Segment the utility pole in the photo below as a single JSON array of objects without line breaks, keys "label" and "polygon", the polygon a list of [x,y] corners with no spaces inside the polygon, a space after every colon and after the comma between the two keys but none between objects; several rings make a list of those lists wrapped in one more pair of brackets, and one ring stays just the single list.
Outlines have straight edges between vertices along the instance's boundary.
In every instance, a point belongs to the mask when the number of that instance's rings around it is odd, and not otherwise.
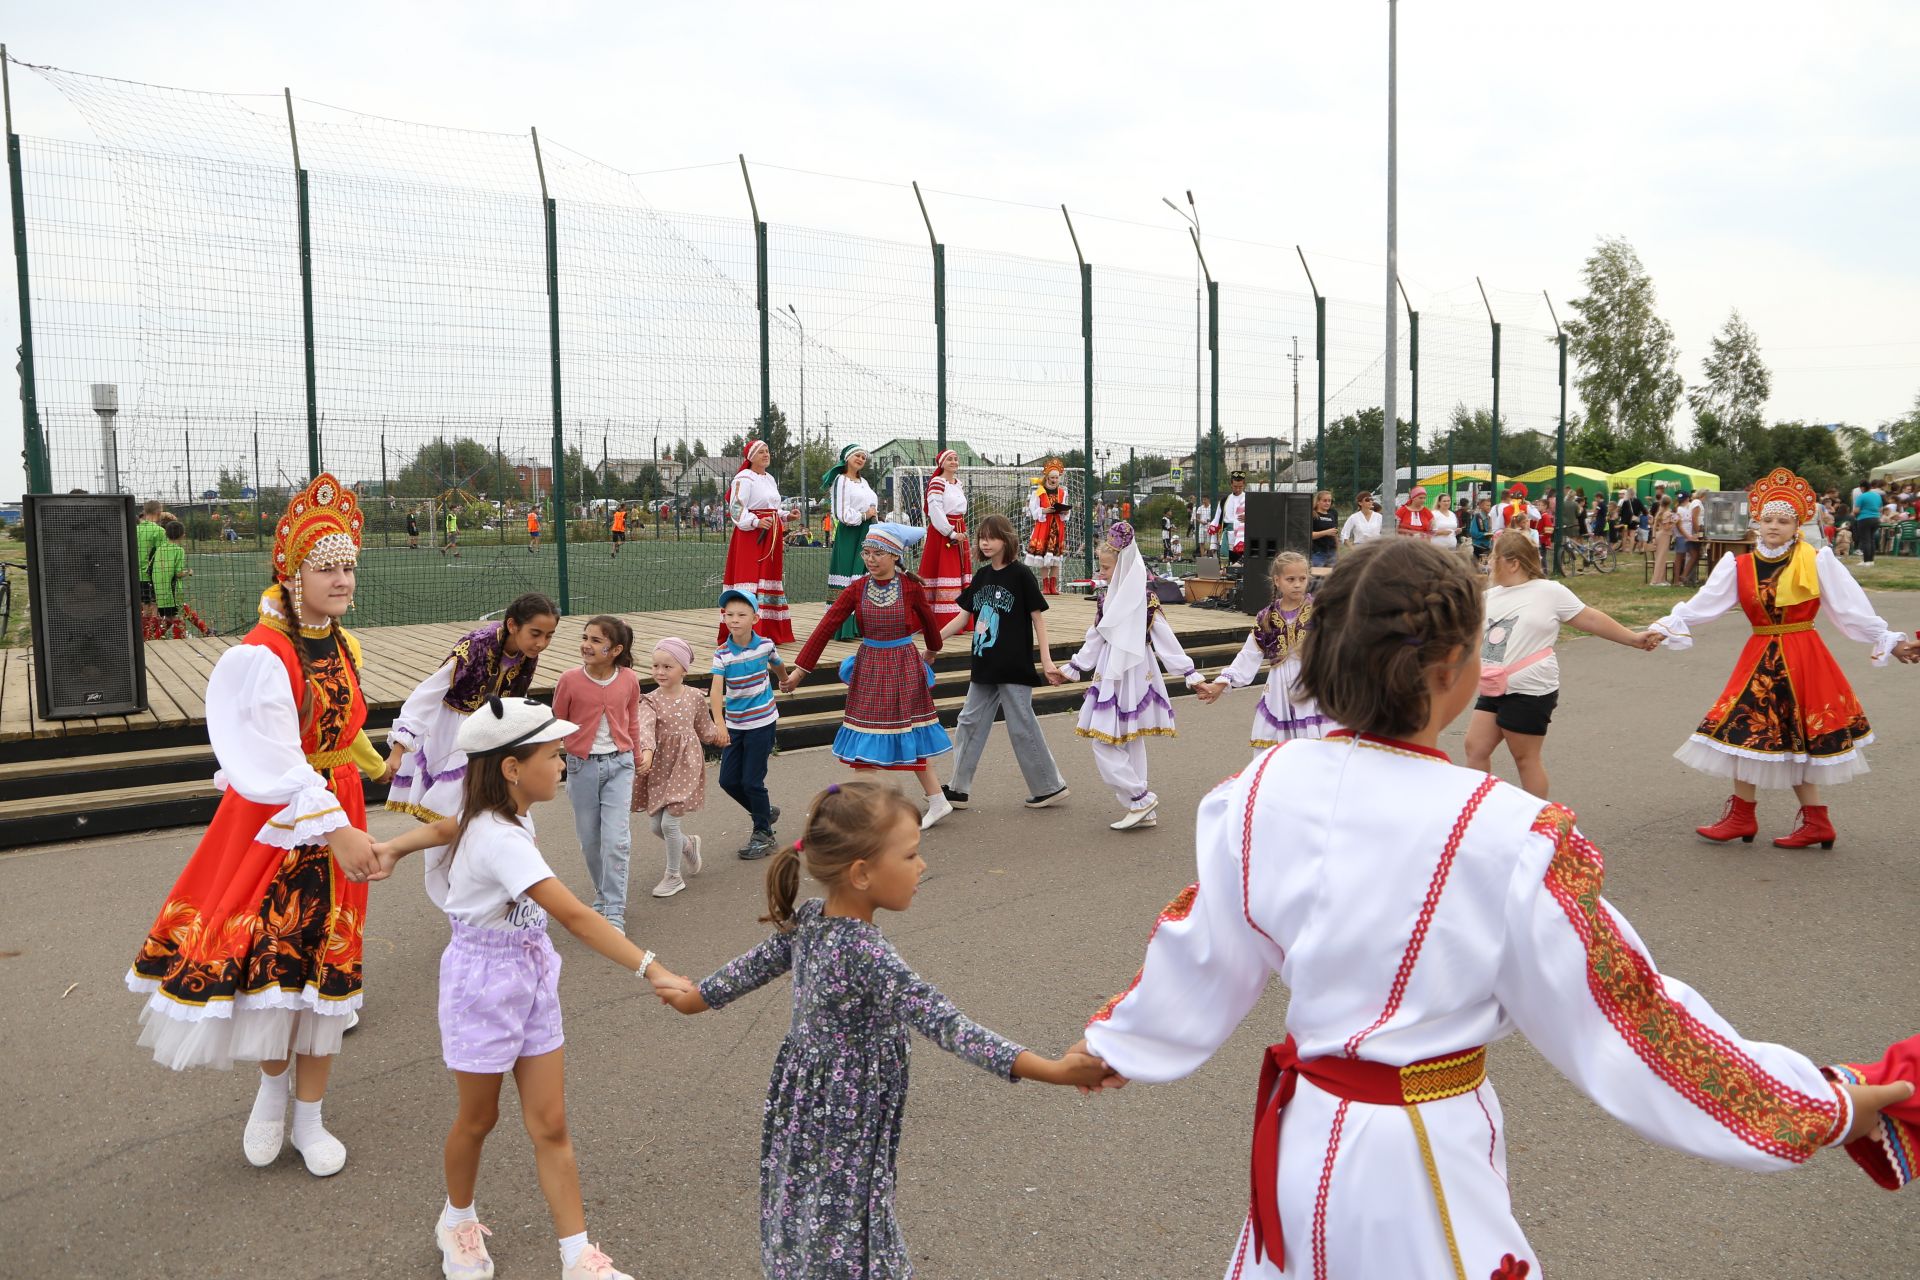
[{"label": "utility pole", "polygon": [[1382,440],[1384,483],[1383,511],[1392,519],[1397,481],[1397,426],[1398,310],[1396,305],[1397,271],[1397,0],[1389,0],[1387,127],[1387,154],[1385,324],[1385,343]]},{"label": "utility pole", "polygon": [[[1205,348],[1203,333],[1207,276],[1203,258],[1196,268],[1196,317],[1195,340],[1196,363],[1195,402],[1195,442],[1194,459],[1196,474],[1199,469],[1202,448],[1204,426],[1202,385],[1205,365]],[[1190,213],[1176,205],[1168,198],[1163,197],[1163,203],[1190,223],[1197,253],[1201,253],[1201,226],[1193,193],[1189,188],[1185,193]]]}]

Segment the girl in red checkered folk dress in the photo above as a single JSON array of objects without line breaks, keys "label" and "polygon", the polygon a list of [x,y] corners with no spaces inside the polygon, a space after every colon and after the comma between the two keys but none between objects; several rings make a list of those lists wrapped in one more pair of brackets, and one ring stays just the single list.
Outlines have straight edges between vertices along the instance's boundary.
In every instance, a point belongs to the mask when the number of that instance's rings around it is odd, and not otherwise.
[{"label": "girl in red checkered folk dress", "polygon": [[1515,1217],[1507,1181],[1501,1105],[1486,1074],[1486,1045],[1517,1030],[1578,1089],[1650,1141],[1741,1169],[1782,1172],[1878,1127],[1880,1110],[1912,1097],[1912,1084],[1867,1085],[1787,1047],[1746,1040],[1688,985],[1661,974],[1637,932],[1604,897],[1605,862],[1568,810],[1482,772],[1452,765],[1436,741],[1472,705],[1478,685],[1482,601],[1471,569],[1423,540],[1395,538],[1344,556],[1315,599],[1316,625],[1304,638],[1299,685],[1342,729],[1270,748],[1201,801],[1197,826],[1197,878],[1158,915],[1135,981],[1095,1014],[1080,1045],[1125,1080],[1170,1081],[1194,1072],[1225,1043],[1279,973],[1289,989],[1284,1032],[1261,1058],[1249,1212],[1228,1257],[1227,1276],[1327,1280],[1537,1280],[1541,1264]]},{"label": "girl in red checkered folk dress", "polygon": [[[883,523],[870,526],[861,550],[867,572],[842,590],[811,634],[781,685],[790,694],[817,664],[826,645],[846,619],[857,618],[861,643],[855,654],[842,661],[839,674],[848,689],[844,717],[832,744],[833,755],[854,769],[913,772],[927,800],[921,827],[929,828],[952,812],[931,764],[932,758],[952,750],[951,740],[939,720],[932,700],[930,657],[942,647],[941,629],[923,582],[901,568],[908,549],[923,535],[917,527]],[[925,658],[914,642],[917,633],[925,644]]]}]

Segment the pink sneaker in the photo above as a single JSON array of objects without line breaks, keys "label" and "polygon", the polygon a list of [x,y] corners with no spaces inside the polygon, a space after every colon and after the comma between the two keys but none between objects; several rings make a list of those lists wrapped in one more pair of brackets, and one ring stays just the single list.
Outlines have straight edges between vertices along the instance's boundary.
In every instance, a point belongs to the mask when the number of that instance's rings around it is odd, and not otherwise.
[{"label": "pink sneaker", "polygon": [[471,1219],[449,1226],[442,1217],[436,1225],[435,1237],[443,1256],[443,1275],[449,1280],[493,1280],[494,1266],[483,1239],[492,1233],[477,1220]]},{"label": "pink sneaker", "polygon": [[562,1280],[633,1280],[633,1277],[616,1269],[610,1258],[596,1246],[590,1244],[574,1264],[563,1268]]}]

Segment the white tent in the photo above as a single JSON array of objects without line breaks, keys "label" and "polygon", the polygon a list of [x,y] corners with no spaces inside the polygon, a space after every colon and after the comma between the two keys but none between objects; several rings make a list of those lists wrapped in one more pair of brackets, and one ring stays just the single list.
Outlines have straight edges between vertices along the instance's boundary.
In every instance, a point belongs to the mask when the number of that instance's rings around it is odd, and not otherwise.
[{"label": "white tent", "polygon": [[1871,468],[1870,478],[1885,479],[1901,479],[1920,476],[1920,452]]}]

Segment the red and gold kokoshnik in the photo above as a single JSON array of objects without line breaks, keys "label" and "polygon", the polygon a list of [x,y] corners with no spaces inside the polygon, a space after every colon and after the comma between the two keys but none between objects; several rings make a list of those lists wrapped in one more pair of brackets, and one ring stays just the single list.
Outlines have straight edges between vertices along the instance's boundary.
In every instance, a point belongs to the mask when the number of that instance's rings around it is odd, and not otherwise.
[{"label": "red and gold kokoshnik", "polygon": [[1806,524],[1811,520],[1817,499],[1816,493],[1808,482],[1787,468],[1779,467],[1754,482],[1748,490],[1750,513],[1756,520],[1770,502],[1782,502],[1791,506],[1800,524]]},{"label": "red and gold kokoshnik", "polygon": [[361,545],[363,518],[356,496],[330,473],[322,473],[292,498],[276,527],[273,555],[274,577],[284,580],[292,577],[318,550],[329,563],[351,562]]}]

